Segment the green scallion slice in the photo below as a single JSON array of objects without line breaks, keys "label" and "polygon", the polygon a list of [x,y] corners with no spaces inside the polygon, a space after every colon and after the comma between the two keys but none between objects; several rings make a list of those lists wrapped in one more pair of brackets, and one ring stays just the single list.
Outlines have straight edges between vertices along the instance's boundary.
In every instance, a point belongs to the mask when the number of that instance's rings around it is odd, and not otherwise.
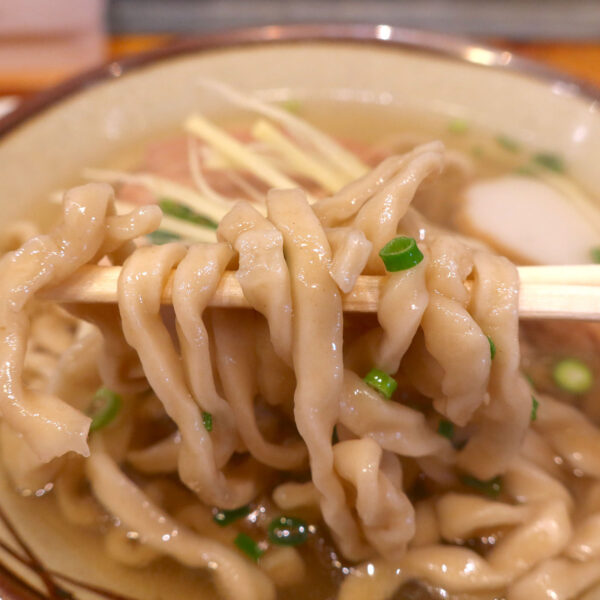
[{"label": "green scallion slice", "polygon": [[437,432],[441,435],[445,437],[450,440],[452,440],[454,435],[454,427],[453,423],[447,420],[441,419],[438,425]]},{"label": "green scallion slice", "polygon": [[273,520],[269,526],[268,531],[268,536],[270,541],[275,544],[285,546],[296,546],[305,542],[308,536],[308,526],[304,520],[292,517],[282,516]]},{"label": "green scallion slice", "polygon": [[485,155],[483,147],[479,145],[476,145],[471,148],[471,154],[476,158],[481,158]]},{"label": "green scallion slice", "polygon": [[264,550],[262,550],[259,546],[251,537],[244,533],[239,533],[235,539],[234,544],[243,552],[254,561],[258,561],[259,558],[264,554]]},{"label": "green scallion slice", "polygon": [[563,160],[560,156],[550,153],[542,152],[534,155],[532,159],[536,164],[554,172],[561,173],[565,172],[565,165]]},{"label": "green scallion slice", "polygon": [[600,264],[600,246],[598,246],[591,249],[590,254],[592,261],[596,264]]},{"label": "green scallion slice", "polygon": [[293,114],[299,114],[302,110],[303,106],[302,102],[298,99],[291,98],[286,100],[281,103],[281,107],[287,111]]},{"label": "green scallion slice", "polygon": [[518,142],[511,138],[505,135],[501,134],[496,136],[495,140],[499,146],[500,146],[505,150],[509,152],[516,153],[520,151],[520,146]]},{"label": "green scallion slice", "polygon": [[178,219],[187,221],[195,224],[213,229],[217,229],[217,224],[213,221],[197,213],[188,207],[170,199],[162,199],[157,203],[165,215],[166,214]]},{"label": "green scallion slice", "polygon": [[530,166],[524,165],[520,165],[522,166],[517,167],[514,172],[519,175],[529,177],[533,177],[535,176],[535,172]]},{"label": "green scallion slice", "polygon": [[531,422],[532,422],[536,421],[539,404],[538,400],[533,395],[531,396],[532,402],[531,414],[530,418]]},{"label": "green scallion slice", "polygon": [[463,134],[467,132],[469,128],[468,122],[463,119],[454,119],[448,123],[448,129],[451,133],[458,134]]},{"label": "green scallion slice", "polygon": [[247,505],[231,510],[218,510],[213,516],[213,521],[217,524],[223,527],[228,525],[238,520],[247,516],[251,511],[250,505]]},{"label": "green scallion slice", "polygon": [[364,378],[364,381],[371,387],[382,394],[389,399],[391,398],[398,385],[395,379],[379,369],[373,368],[367,374]]},{"label": "green scallion slice", "polygon": [[489,342],[491,359],[493,360],[496,354],[496,348],[495,344],[490,336],[487,336],[487,338]]},{"label": "green scallion slice", "polygon": [[204,426],[207,432],[211,432],[213,428],[213,418],[211,413],[207,412],[202,412],[202,418]]},{"label": "green scallion slice", "polygon": [[471,476],[466,475],[461,478],[463,484],[472,488],[479,492],[484,494],[492,498],[497,498],[502,490],[502,482],[500,476],[495,477],[487,481],[483,481]]},{"label": "green scallion slice", "polygon": [[175,241],[182,239],[178,234],[163,230],[159,229],[146,235],[152,244],[160,245]]},{"label": "green scallion slice", "polygon": [[379,254],[384,263],[385,267],[388,272],[395,272],[409,269],[420,263],[423,259],[423,255],[417,245],[416,241],[412,238],[403,236],[399,236],[387,243],[381,250]]},{"label": "green scallion slice", "polygon": [[564,391],[575,394],[581,394],[587,392],[592,386],[594,382],[593,374],[591,370],[585,363],[578,359],[574,358],[567,358],[558,362],[553,369],[553,378],[557,386]]},{"label": "green scallion slice", "polygon": [[89,432],[97,431],[107,426],[115,419],[121,408],[122,400],[120,395],[105,387],[101,387],[95,393],[90,416],[92,417]]}]

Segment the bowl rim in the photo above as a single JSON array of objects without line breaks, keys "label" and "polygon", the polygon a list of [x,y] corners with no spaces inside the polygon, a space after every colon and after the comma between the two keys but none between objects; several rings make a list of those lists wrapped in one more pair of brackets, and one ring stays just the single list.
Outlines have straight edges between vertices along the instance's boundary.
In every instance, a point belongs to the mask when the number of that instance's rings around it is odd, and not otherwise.
[{"label": "bowl rim", "polygon": [[469,38],[383,24],[332,24],[267,25],[258,27],[233,29],[215,33],[184,36],[176,36],[164,45],[154,49],[110,61],[67,79],[26,99],[12,112],[0,119],[0,139],[34,117],[63,100],[97,84],[115,79],[132,71],[179,56],[220,49],[259,45],[267,43],[338,42],[364,44],[395,48],[402,48],[440,56],[479,67],[497,69],[523,75],[546,83],[551,87],[556,84],[568,89],[573,96],[600,103],[600,86],[561,71],[498,46],[483,44]]}]

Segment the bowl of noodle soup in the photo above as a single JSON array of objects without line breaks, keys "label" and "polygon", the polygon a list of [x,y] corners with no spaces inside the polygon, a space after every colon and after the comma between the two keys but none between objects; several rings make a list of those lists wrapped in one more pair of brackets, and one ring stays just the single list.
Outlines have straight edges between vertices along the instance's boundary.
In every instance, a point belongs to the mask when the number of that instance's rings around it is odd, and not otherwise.
[{"label": "bowl of noodle soup", "polygon": [[[102,69],[67,83],[0,122],[0,160],[0,332],[0,592],[8,599],[39,598],[313,600],[482,599],[594,599],[600,592],[600,328],[586,322],[518,321],[518,265],[600,263],[600,118],[597,91],[504,52],[441,36],[382,27],[273,27],[192,41]],[[117,302],[54,302],[47,299],[63,284],[98,270],[114,275]],[[354,307],[353,292],[369,282],[378,288],[377,312]],[[236,289],[238,304],[225,308],[215,300],[224,289]]]}]

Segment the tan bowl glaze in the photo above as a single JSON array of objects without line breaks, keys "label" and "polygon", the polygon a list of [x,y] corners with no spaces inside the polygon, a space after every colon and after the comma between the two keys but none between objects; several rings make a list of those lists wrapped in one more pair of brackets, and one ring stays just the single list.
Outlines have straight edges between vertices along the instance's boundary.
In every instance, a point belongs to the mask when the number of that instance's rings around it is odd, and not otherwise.
[{"label": "tan bowl glaze", "polygon": [[[77,181],[82,167],[104,165],[111,156],[160,132],[176,127],[188,113],[199,110],[209,114],[219,111],[219,98],[200,90],[198,77],[216,78],[243,90],[258,92],[267,98],[309,97],[375,104],[391,104],[409,110],[417,109],[450,118],[466,118],[476,126],[502,132],[528,145],[562,153],[576,178],[592,190],[600,190],[600,129],[600,91],[502,51],[439,35],[380,26],[315,26],[271,27],[189,40],[162,50],[112,64],[70,81],[30,102],[0,122],[0,178],[1,226],[33,210],[40,215],[46,210],[48,193]],[[49,499],[18,500],[0,472],[0,596],[5,600],[67,597],[58,588],[72,589],[78,599],[117,598],[191,598],[190,588],[204,588],[202,575],[178,575],[169,561],[162,561],[145,570],[127,569],[102,558],[100,540],[73,528],[61,529],[53,520]],[[91,590],[95,585],[105,590],[100,596]]]}]

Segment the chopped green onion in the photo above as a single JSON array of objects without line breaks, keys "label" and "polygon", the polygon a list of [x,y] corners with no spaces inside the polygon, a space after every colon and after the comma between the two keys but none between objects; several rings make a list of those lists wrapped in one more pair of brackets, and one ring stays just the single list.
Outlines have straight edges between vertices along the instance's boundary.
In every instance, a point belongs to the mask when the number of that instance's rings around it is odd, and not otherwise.
[{"label": "chopped green onion", "polygon": [[218,510],[213,516],[213,521],[217,524],[223,527],[226,526],[239,519],[246,517],[251,511],[250,505],[247,505],[231,510]]},{"label": "chopped green onion", "polygon": [[532,422],[536,421],[537,417],[537,413],[539,405],[539,403],[537,399],[533,395],[531,396],[532,402],[531,414],[530,418],[531,422]]},{"label": "chopped green onion", "polygon": [[479,158],[483,157],[484,155],[484,151],[482,146],[478,145],[471,147],[471,152],[474,157]]},{"label": "chopped green onion", "polygon": [[423,260],[423,256],[414,239],[409,237],[399,236],[388,242],[381,250],[379,254],[384,263],[385,267],[388,272],[395,272],[409,269],[417,265]]},{"label": "chopped green onion", "polygon": [[535,175],[535,171],[530,167],[526,165],[522,165],[518,167],[517,167],[514,172],[519,175],[530,177],[536,176]]},{"label": "chopped green onion", "polygon": [[564,162],[561,157],[555,154],[541,152],[543,153],[538,153],[533,156],[532,160],[539,165],[545,168],[558,173],[562,173],[565,171],[565,167]]},{"label": "chopped green onion", "polygon": [[492,498],[498,497],[502,489],[502,482],[500,476],[495,477],[491,480],[483,481],[470,476],[466,475],[461,478],[462,483]]},{"label": "chopped green onion", "polygon": [[493,360],[496,354],[496,348],[495,344],[490,336],[486,336],[489,342],[491,359]]},{"label": "chopped green onion", "polygon": [[211,432],[213,428],[213,418],[211,413],[207,412],[202,412],[202,418],[204,426],[207,432]]},{"label": "chopped green onion", "polygon": [[453,423],[447,420],[441,419],[438,425],[437,432],[441,435],[447,438],[447,439],[452,440],[454,433],[454,427]]},{"label": "chopped green onion", "polygon": [[160,245],[181,239],[178,234],[163,230],[157,230],[146,235],[146,236],[152,243],[156,245]]},{"label": "chopped green onion", "polygon": [[290,517],[282,516],[273,520],[269,526],[268,531],[268,536],[271,542],[278,545],[289,546],[296,546],[305,542],[308,536],[308,528],[306,522],[301,519]]},{"label": "chopped green onion", "polygon": [[448,129],[451,133],[458,134],[463,134],[467,132],[469,128],[468,122],[463,119],[455,119],[450,121],[448,125]]},{"label": "chopped green onion", "polygon": [[516,153],[520,150],[520,146],[518,142],[511,138],[507,136],[501,134],[495,137],[495,141],[504,149],[510,152]]},{"label": "chopped green onion", "polygon": [[294,114],[299,114],[302,109],[302,102],[299,100],[294,98],[283,101],[280,106],[288,112]]},{"label": "chopped green onion", "polygon": [[371,387],[382,394],[389,399],[391,398],[398,385],[396,381],[389,375],[379,369],[373,368],[367,374],[364,378],[364,381]]},{"label": "chopped green onion", "polygon": [[115,418],[119,412],[121,407],[121,396],[105,387],[101,387],[96,391],[92,405],[93,415],[89,430],[91,432],[97,431],[109,425]]},{"label": "chopped green onion", "polygon": [[339,442],[339,438],[337,430],[337,426],[335,426],[333,427],[332,438],[332,445],[334,445],[338,443]]},{"label": "chopped green onion", "polygon": [[239,533],[235,539],[234,544],[243,552],[254,561],[258,561],[259,558],[264,554],[264,550],[262,550],[259,546],[251,537],[244,533]]},{"label": "chopped green onion", "polygon": [[553,370],[553,379],[558,387],[567,392],[575,394],[582,394],[589,390],[592,386],[594,381],[592,371],[585,363],[578,359],[574,358],[568,358],[560,361],[556,364]]},{"label": "chopped green onion", "polygon": [[600,264],[600,246],[598,246],[591,249],[590,253],[592,261],[597,264]]},{"label": "chopped green onion", "polygon": [[217,224],[213,221],[197,213],[190,208],[184,205],[170,199],[160,199],[158,204],[162,211],[166,214],[179,219],[191,222],[195,224],[214,229],[217,229]]}]

